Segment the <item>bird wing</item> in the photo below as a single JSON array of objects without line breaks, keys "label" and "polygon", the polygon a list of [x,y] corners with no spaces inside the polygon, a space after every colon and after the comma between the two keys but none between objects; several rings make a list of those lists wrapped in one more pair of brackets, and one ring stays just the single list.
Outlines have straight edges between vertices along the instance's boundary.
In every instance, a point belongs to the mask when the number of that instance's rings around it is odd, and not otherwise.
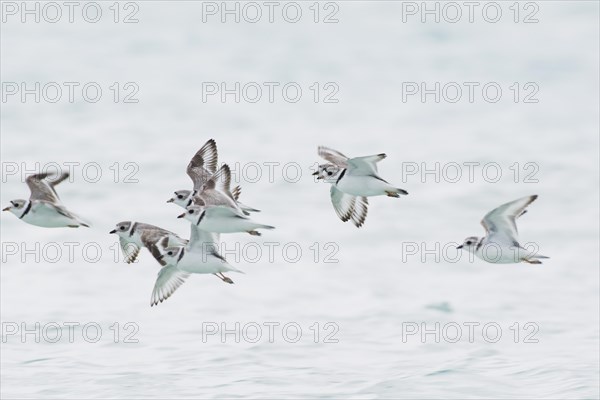
[{"label": "bird wing", "polygon": [[248,219],[248,217],[242,212],[236,208],[231,207],[223,205],[218,205],[214,206],[210,206],[206,207],[206,213],[212,217],[227,218],[239,218]]},{"label": "bird wing", "polygon": [[222,192],[216,190],[210,189],[202,192],[194,201],[195,205],[210,206],[223,206],[237,209],[238,207],[235,201]]},{"label": "bird wing", "polygon": [[368,207],[368,201],[366,197],[359,197],[347,194],[339,190],[333,185],[331,185],[330,193],[333,206],[339,218],[344,222],[351,220],[357,228],[363,225],[367,215]]},{"label": "bird wing", "polygon": [[125,258],[125,263],[131,263],[136,260],[138,256],[140,251],[140,247],[136,243],[128,241],[120,236],[119,240],[122,251]]},{"label": "bird wing", "polygon": [[31,192],[30,200],[40,200],[55,203],[60,202],[59,198],[54,188],[54,186],[66,179],[70,175],[67,173],[62,173],[60,177],[54,182],[49,182],[46,178],[52,174],[48,173],[41,173],[32,175],[26,178],[26,182]]},{"label": "bird wing", "polygon": [[220,236],[218,233],[213,233],[201,230],[195,224],[190,224],[191,226],[190,238],[188,248],[193,249],[206,250],[206,247],[211,247],[216,248],[216,246],[219,242]]},{"label": "bird wing", "polygon": [[210,139],[198,150],[189,163],[187,167],[186,172],[193,182],[195,190],[199,190],[214,173],[215,173],[218,159],[218,155],[216,143],[213,139]]},{"label": "bird wing", "polygon": [[380,154],[360,157],[356,157],[348,160],[348,167],[349,171],[354,175],[371,175],[377,177],[378,171],[376,163],[386,158],[386,154],[382,153]]},{"label": "bird wing", "polygon": [[489,236],[501,236],[512,242],[518,242],[518,232],[516,224],[516,219],[525,213],[527,206],[537,199],[538,195],[533,195],[518,199],[500,206],[491,211],[485,215],[481,222],[486,231]]},{"label": "bird wing", "polygon": [[231,172],[228,165],[224,164],[205,184],[197,196],[202,201],[195,201],[197,204],[202,203],[201,205],[210,206],[224,206],[236,209],[239,213],[246,214],[240,208],[230,190],[231,178]]},{"label": "bird wing", "polygon": [[159,272],[152,292],[151,301],[151,306],[156,305],[170,297],[185,281],[189,276],[190,274],[182,271],[173,265],[169,265],[162,268]]},{"label": "bird wing", "polygon": [[45,205],[47,207],[53,209],[57,213],[77,222],[77,223],[88,227],[92,225],[80,217],[80,216],[69,210],[59,201],[57,202],[53,202],[46,200],[36,200],[41,204]]},{"label": "bird wing", "polygon": [[229,166],[226,164],[224,164],[206,181],[201,190],[218,190],[232,197],[230,189],[231,179],[231,172]]},{"label": "bird wing", "polygon": [[233,197],[236,202],[238,201],[242,191],[241,187],[238,185],[233,188],[231,192]]},{"label": "bird wing", "polygon": [[348,164],[348,157],[347,157],[338,151],[324,146],[318,146],[318,155],[333,164],[341,168],[347,168]]}]

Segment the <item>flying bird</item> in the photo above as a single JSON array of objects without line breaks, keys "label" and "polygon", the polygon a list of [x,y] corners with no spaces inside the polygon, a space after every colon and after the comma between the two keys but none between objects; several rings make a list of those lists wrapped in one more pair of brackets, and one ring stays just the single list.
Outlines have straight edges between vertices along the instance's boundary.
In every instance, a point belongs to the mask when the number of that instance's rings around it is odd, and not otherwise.
[{"label": "flying bird", "polygon": [[62,203],[55,189],[57,185],[65,180],[69,177],[69,173],[63,172],[57,179],[49,180],[51,173],[43,173],[32,175],[26,178],[26,182],[30,190],[31,194],[28,200],[19,199],[10,201],[11,205],[3,209],[3,211],[9,211],[20,219],[27,223],[38,226],[51,228],[58,227],[67,227],[76,228],[81,226],[90,227],[89,223],[85,222],[82,218],[67,209]]},{"label": "flying bird", "polygon": [[338,217],[345,222],[351,220],[356,227],[361,227],[365,221],[368,209],[368,197],[384,195],[396,198],[409,193],[390,184],[378,174],[377,163],[386,158],[386,154],[382,153],[377,155],[349,158],[338,151],[322,146],[318,146],[318,155],[325,159],[329,163],[319,165],[318,170],[313,174],[331,185],[330,194],[332,203]]},{"label": "flying bird", "polygon": [[530,195],[502,205],[496,208],[485,215],[481,223],[486,231],[486,236],[480,238],[475,236],[468,237],[464,240],[463,244],[457,247],[475,255],[486,262],[501,264],[525,262],[532,264],[543,264],[540,260],[550,258],[535,253],[522,247],[519,242],[516,223],[516,219],[526,213],[528,205],[537,199],[538,195]]}]

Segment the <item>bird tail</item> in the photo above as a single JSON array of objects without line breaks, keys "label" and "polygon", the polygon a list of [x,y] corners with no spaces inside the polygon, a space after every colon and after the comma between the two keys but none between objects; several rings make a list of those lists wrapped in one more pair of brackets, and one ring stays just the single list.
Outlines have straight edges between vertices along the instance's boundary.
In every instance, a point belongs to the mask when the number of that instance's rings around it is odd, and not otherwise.
[{"label": "bird tail", "polygon": [[541,264],[543,263],[539,260],[542,259],[549,259],[549,257],[541,255],[539,255],[535,254],[537,255],[533,255],[528,258],[523,260],[524,261],[531,264]]},{"label": "bird tail", "polygon": [[401,194],[402,195],[408,195],[408,193],[406,190],[398,188],[394,188],[391,190],[386,190],[387,196],[392,197],[399,198]]},{"label": "bird tail", "polygon": [[76,214],[74,214],[74,216],[77,221],[81,226],[90,228],[92,226],[91,222],[90,222]]},{"label": "bird tail", "polygon": [[228,271],[227,271],[223,271],[226,272],[230,271],[231,272],[235,272],[243,274],[246,274],[243,271],[235,267],[228,263],[227,264]]},{"label": "bird tail", "polygon": [[76,214],[72,212],[68,213],[70,214],[69,216],[73,221],[77,223],[77,225],[73,225],[73,227],[77,227],[81,226],[90,228],[92,225],[91,223],[77,214]]},{"label": "bird tail", "polygon": [[267,229],[271,230],[276,228],[273,226],[260,224],[258,227],[260,229]]},{"label": "bird tail", "polygon": [[240,202],[238,202],[238,204],[243,211],[248,212],[260,212],[260,210],[246,205]]},{"label": "bird tail", "polygon": [[271,230],[276,228],[273,226],[255,223],[250,230],[246,231],[250,234],[254,236],[262,236],[261,232],[260,232],[256,229],[267,229]]}]

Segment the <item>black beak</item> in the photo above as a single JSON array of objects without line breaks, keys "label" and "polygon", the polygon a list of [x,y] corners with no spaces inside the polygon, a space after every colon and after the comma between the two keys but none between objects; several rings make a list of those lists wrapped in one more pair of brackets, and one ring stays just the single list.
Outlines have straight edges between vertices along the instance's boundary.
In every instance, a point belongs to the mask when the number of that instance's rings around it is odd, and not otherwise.
[{"label": "black beak", "polygon": [[167,203],[171,203],[174,202],[174,198],[172,198],[168,200],[167,199]]},{"label": "black beak", "polygon": [[319,172],[317,171],[315,172],[311,175],[315,176],[319,174]]},{"label": "black beak", "polygon": [[184,213],[180,215],[176,218],[181,218],[185,217],[186,213]]},{"label": "black beak", "polygon": [[463,247],[463,245],[461,245],[456,248],[458,249],[462,249]]},{"label": "black beak", "polygon": [[10,206],[5,208],[1,211],[8,211],[12,208]]},{"label": "black beak", "polygon": [[113,234],[117,232],[116,229],[113,229],[113,230],[109,232],[109,234]]}]

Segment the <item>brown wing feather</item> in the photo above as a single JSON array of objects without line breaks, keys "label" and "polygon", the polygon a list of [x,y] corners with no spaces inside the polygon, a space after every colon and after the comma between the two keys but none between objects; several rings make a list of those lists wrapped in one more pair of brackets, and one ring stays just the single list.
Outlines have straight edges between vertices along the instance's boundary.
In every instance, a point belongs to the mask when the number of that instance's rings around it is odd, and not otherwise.
[{"label": "brown wing feather", "polygon": [[336,150],[323,146],[318,146],[318,155],[328,161],[339,167],[344,168],[348,168],[348,157]]},{"label": "brown wing feather", "polygon": [[26,178],[26,182],[31,192],[30,200],[40,200],[47,201],[52,203],[60,201],[56,193],[46,178],[51,174],[47,173],[38,174],[32,175]]},{"label": "brown wing feather", "polygon": [[213,139],[209,139],[196,153],[188,164],[186,171],[194,183],[194,189],[200,189],[212,175],[215,173],[218,160],[218,155],[216,143]]}]

